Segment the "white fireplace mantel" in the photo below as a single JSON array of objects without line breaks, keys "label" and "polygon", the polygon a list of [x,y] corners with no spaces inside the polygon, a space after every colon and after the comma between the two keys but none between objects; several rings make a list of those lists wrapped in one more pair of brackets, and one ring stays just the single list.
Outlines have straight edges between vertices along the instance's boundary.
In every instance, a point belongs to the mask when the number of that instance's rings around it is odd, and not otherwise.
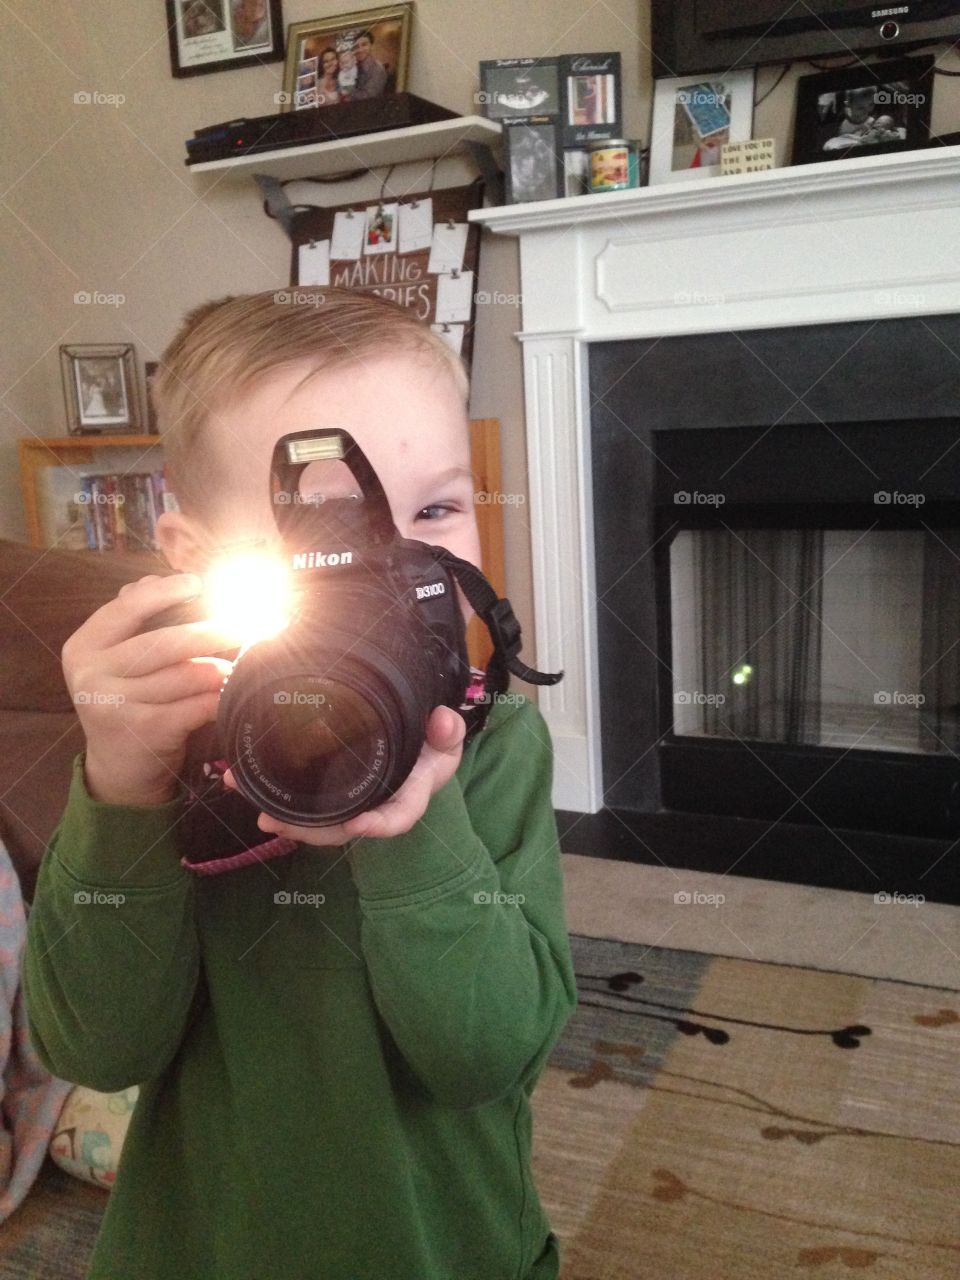
[{"label": "white fireplace mantel", "polygon": [[[496,232],[519,236],[526,418],[538,668],[565,671],[563,682],[540,691],[540,704],[555,743],[555,805],[576,812],[595,812],[602,807],[602,790],[595,593],[587,349],[590,342],[954,312],[960,311],[960,146],[868,157],[749,174],[473,211],[469,217]],[[625,672],[623,696],[630,698],[629,674]]]}]

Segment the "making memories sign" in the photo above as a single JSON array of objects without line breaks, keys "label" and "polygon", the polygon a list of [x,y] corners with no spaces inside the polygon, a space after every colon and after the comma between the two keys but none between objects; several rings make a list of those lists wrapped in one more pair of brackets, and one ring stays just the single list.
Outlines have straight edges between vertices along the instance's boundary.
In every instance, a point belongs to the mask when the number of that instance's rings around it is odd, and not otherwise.
[{"label": "making memories sign", "polygon": [[294,219],[290,299],[311,300],[306,286],[330,286],[376,293],[413,312],[417,319],[428,324],[463,360],[469,372],[471,360],[480,236],[480,227],[467,221],[467,213],[482,204],[483,185],[479,180],[467,186],[359,202],[348,206],[300,209]]}]

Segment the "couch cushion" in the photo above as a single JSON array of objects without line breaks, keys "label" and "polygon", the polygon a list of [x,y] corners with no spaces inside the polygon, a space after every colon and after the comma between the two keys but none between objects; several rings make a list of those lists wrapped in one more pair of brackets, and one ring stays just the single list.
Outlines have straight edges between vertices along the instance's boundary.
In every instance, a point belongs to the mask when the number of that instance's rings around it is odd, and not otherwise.
[{"label": "couch cushion", "polygon": [[69,790],[73,757],[83,748],[83,734],[75,712],[37,712],[0,710],[0,832],[20,880],[22,893],[26,901],[32,901],[38,868],[45,848],[65,806]]},{"label": "couch cushion", "polygon": [[121,585],[151,572],[170,572],[159,558],[36,548],[0,539],[0,708],[48,712],[72,710],[71,701],[63,680],[60,653],[63,643],[94,611],[115,596]]},{"label": "couch cushion", "polygon": [[72,759],[83,746],[83,735],[62,675],[60,653],[63,643],[94,611],[115,596],[121,585],[152,572],[170,572],[162,560],[143,556],[41,549],[0,539],[0,831],[18,873],[24,898],[31,902],[38,868],[46,845],[67,801]]}]

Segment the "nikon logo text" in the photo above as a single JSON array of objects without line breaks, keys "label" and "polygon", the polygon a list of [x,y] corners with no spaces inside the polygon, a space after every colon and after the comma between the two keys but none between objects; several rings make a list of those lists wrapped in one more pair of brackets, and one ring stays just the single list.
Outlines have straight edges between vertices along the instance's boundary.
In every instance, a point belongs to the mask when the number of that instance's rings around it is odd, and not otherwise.
[{"label": "nikon logo text", "polygon": [[348,551],[340,553],[323,553],[316,550],[304,553],[295,553],[292,558],[292,565],[294,569],[310,569],[318,567],[334,566],[352,563],[352,552]]},{"label": "nikon logo text", "polygon": [[416,587],[416,598],[419,600],[434,596],[445,594],[445,585],[442,581],[425,585]]}]

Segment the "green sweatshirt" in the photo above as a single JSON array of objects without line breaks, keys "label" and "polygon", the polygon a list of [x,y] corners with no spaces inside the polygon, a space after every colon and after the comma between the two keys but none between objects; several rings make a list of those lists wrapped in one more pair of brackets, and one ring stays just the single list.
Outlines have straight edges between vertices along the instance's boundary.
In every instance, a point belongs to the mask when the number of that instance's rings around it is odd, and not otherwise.
[{"label": "green sweatshirt", "polygon": [[32,1040],[46,1067],[59,1077],[106,1092],[141,1085],[87,1280],[555,1280],[559,1250],[532,1181],[530,1093],[576,1001],[551,792],[552,755],[546,726],[533,702],[496,703],[485,728],[468,744],[457,772],[408,834],[324,849],[301,845],[292,854],[218,875],[198,876],[181,866],[171,828],[182,801],[155,807],[116,806],[93,801],[84,788],[82,756],[77,758],[68,804],[42,864],[29,920],[23,979]]}]

